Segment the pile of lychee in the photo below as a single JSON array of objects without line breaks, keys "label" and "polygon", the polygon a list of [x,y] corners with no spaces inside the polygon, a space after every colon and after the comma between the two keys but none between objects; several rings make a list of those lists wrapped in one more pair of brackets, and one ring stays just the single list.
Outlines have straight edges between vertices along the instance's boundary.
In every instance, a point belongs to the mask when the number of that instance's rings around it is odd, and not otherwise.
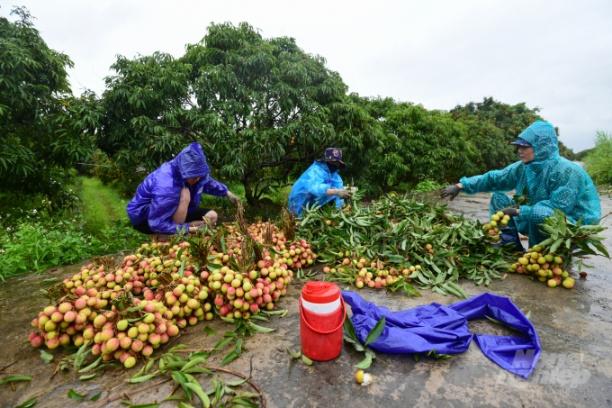
[{"label": "pile of lychee", "polygon": [[517,262],[511,264],[510,269],[513,272],[530,275],[551,288],[562,286],[568,289],[574,288],[575,280],[565,268],[564,258],[536,244],[527,252],[518,258]]},{"label": "pile of lychee", "polygon": [[92,346],[92,354],[101,356],[104,361],[118,360],[127,368],[134,366],[139,356],[149,357],[158,348],[179,334],[180,330],[204,320],[212,320],[216,315],[245,320],[262,310],[272,310],[280,297],[286,294],[287,288],[292,279],[294,268],[312,264],[316,258],[307,241],[287,242],[282,231],[268,223],[258,223],[248,229],[254,241],[262,246],[261,259],[246,270],[238,270],[244,238],[233,225],[226,226],[226,254],[214,245],[210,247],[206,261],[196,260],[189,242],[185,241],[175,244],[164,242],[144,243],[134,254],[126,255],[118,266],[111,266],[113,262],[101,261],[84,265],[79,272],[67,278],[56,288],[61,294],[57,303],[43,309],[31,323],[35,330],[28,336],[32,347],[44,346],[50,349],[71,345],[79,347],[87,343]]},{"label": "pile of lychee", "polygon": [[410,281],[410,275],[421,269],[420,265],[412,265],[401,268],[386,265],[384,261],[380,260],[368,260],[365,258],[351,258],[350,254],[342,260],[340,264],[333,267],[325,266],[322,271],[327,274],[337,274],[346,276],[348,275],[352,276],[354,286],[359,289],[366,287],[379,289],[392,285],[402,277],[408,282]]},{"label": "pile of lychee", "polygon": [[511,217],[505,214],[501,211],[499,211],[492,215],[489,222],[483,225],[483,229],[485,233],[492,241],[497,242],[500,240],[500,232],[501,228],[507,226],[510,221]]}]

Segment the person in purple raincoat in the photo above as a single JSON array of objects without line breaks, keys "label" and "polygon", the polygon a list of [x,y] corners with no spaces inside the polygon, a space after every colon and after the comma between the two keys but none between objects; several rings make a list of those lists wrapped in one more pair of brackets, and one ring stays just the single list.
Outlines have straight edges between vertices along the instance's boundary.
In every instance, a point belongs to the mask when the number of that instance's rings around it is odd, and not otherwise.
[{"label": "person in purple raincoat", "polygon": [[159,234],[170,235],[179,232],[193,232],[206,223],[214,225],[217,219],[217,214],[214,210],[202,209],[199,206],[202,193],[222,197],[226,197],[235,204],[239,203],[239,198],[228,190],[227,186],[211,177],[210,172],[203,149],[199,143],[194,142],[181,151],[174,159],[164,163],[154,171],[148,175],[138,187],[134,196],[127,206],[127,214],[133,226],[137,230],[146,234]]}]

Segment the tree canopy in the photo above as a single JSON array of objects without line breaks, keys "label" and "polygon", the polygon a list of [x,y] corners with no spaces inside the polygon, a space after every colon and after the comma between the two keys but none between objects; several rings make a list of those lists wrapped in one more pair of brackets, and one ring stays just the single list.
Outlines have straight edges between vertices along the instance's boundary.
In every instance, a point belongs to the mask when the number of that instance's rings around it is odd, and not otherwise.
[{"label": "tree canopy", "polygon": [[[86,159],[94,164],[95,174],[107,182],[116,182],[130,194],[147,173],[171,158],[190,142],[197,141],[204,145],[214,177],[243,184],[248,202],[254,203],[273,187],[291,183],[328,145],[342,148],[348,165],[341,175],[361,185],[371,194],[414,185],[424,180],[455,181],[461,176],[475,174],[507,165],[516,159],[515,153],[508,143],[539,116],[539,111],[522,103],[511,105],[488,98],[446,111],[428,110],[421,106],[386,98],[367,98],[351,93],[339,74],[328,68],[323,58],[303,51],[291,37],[265,38],[249,24],[211,24],[201,41],[187,45],[184,54],[177,57],[161,52],[130,58],[119,56],[112,66],[113,74],[106,78],[106,88],[100,98],[88,91],[77,98],[71,95],[66,69],[73,65],[68,56],[49,48],[34,27],[26,10],[17,8],[15,21],[0,17],[0,140],[4,146],[0,153],[0,180],[3,186],[22,191],[53,192],[72,167]],[[561,153],[573,159],[573,153],[560,143]]]},{"label": "tree canopy", "polygon": [[70,91],[66,69],[73,65],[68,56],[50,49],[32,24],[30,14],[24,8],[15,8],[12,13],[16,18],[15,22],[0,16],[0,144],[0,185],[9,190],[56,192],[67,169],[74,167],[76,162],[88,155],[93,145],[93,139],[84,132],[82,126],[89,118],[83,108],[92,95],[85,95],[81,98],[73,98]]}]

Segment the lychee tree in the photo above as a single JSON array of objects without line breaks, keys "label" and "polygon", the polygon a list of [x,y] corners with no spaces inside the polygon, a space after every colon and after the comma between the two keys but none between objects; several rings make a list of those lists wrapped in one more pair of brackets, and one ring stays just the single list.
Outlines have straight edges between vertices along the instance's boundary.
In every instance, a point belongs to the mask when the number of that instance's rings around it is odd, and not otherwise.
[{"label": "lychee tree", "polygon": [[80,99],[71,96],[66,69],[73,65],[68,56],[49,48],[32,23],[30,13],[24,8],[14,8],[11,14],[16,17],[14,21],[0,16],[0,145],[0,182],[4,191],[55,193],[60,191],[68,169],[81,159],[88,155],[93,146],[92,135],[83,131],[85,123],[92,120],[88,102],[92,95],[86,94]]},{"label": "lychee tree", "polygon": [[190,78],[195,108],[199,114],[195,124],[213,162],[221,163],[223,173],[242,182],[248,202],[256,201],[272,184],[282,182],[294,167],[304,169],[305,164],[320,155],[325,144],[350,145],[356,134],[337,131],[330,119],[330,113],[345,102],[346,87],[337,73],[328,69],[323,58],[307,54],[297,46],[294,39],[285,37],[265,39],[247,23],[236,26],[229,24],[212,24],[202,42],[189,46],[183,59],[191,68]]}]

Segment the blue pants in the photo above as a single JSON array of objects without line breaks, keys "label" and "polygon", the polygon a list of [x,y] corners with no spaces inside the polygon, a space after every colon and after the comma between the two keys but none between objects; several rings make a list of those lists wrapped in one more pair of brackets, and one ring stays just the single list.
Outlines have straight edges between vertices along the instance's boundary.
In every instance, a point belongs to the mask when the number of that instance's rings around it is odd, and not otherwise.
[{"label": "blue pants", "polygon": [[[518,222],[513,216],[507,226],[500,229],[501,233],[501,244],[504,245],[514,243],[517,249],[524,250],[520,241],[518,234],[520,232],[525,235],[528,235],[523,227],[524,227],[523,222]],[[499,192],[493,192],[489,206],[489,212],[490,216],[499,211],[505,208],[515,206],[514,201],[506,194]]]},{"label": "blue pants", "polygon": [[[508,226],[510,234],[518,232],[529,237],[529,246],[533,246],[547,238],[540,230],[540,225],[541,219],[535,220],[527,220],[520,216],[518,217],[513,217]],[[516,206],[516,203],[504,193],[496,192],[491,197],[491,201],[489,204],[489,214],[492,215],[498,211],[502,210],[509,207]]]}]

